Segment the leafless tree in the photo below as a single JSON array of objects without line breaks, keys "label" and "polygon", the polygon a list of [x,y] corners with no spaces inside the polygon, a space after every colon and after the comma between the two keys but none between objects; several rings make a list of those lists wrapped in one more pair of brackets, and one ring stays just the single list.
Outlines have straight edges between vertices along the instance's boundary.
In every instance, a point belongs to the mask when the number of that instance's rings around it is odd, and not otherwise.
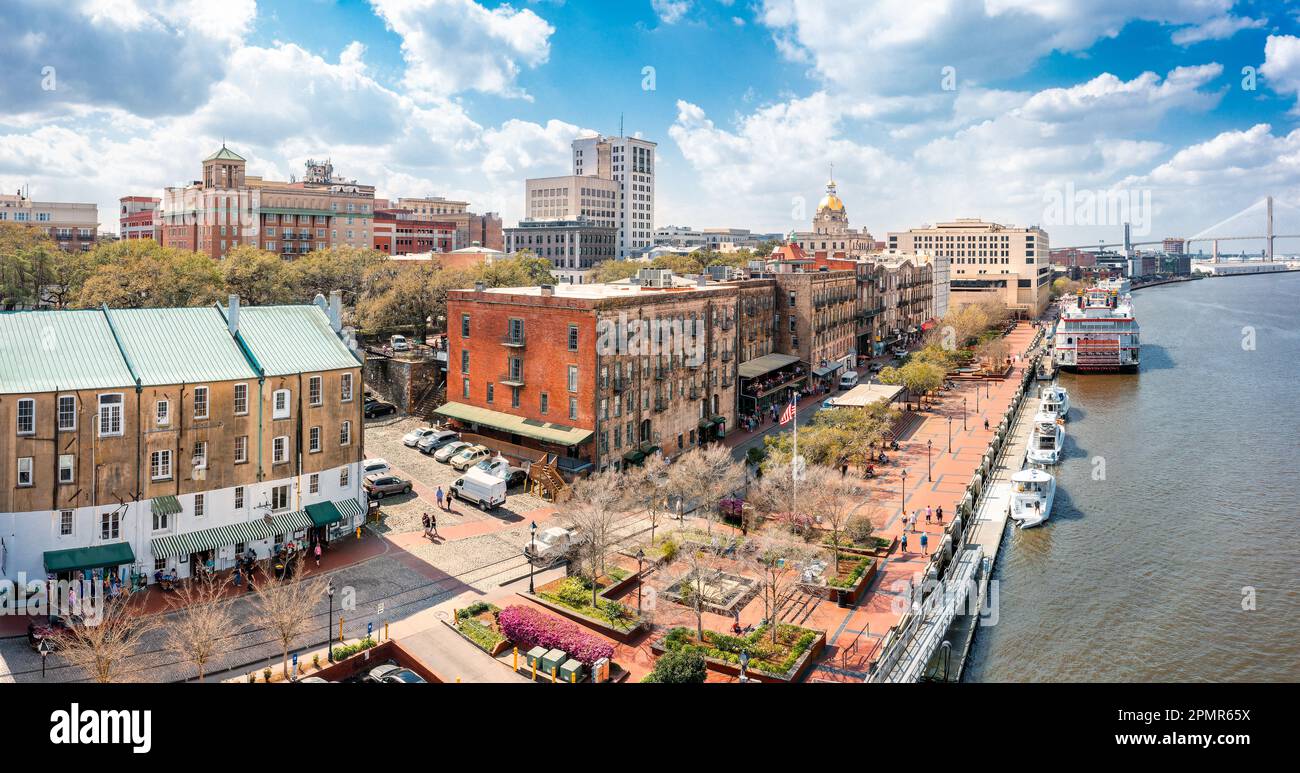
[{"label": "leafless tree", "polygon": [[619,505],[625,500],[619,475],[615,473],[599,473],[579,480],[572,485],[570,498],[566,505],[566,521],[581,539],[580,550],[583,562],[587,565],[592,583],[592,605],[597,607],[599,590],[596,580],[603,574],[606,555],[612,544],[616,525],[620,515]]},{"label": "leafless tree", "polygon": [[624,473],[622,480],[624,504],[628,509],[643,509],[650,524],[650,543],[652,547],[655,543],[657,527],[669,511],[668,502],[670,491],[670,483],[669,466],[660,455],[655,454],[646,458],[642,465]]},{"label": "leafless tree", "polygon": [[682,567],[681,584],[683,600],[694,612],[696,619],[698,640],[704,643],[703,614],[713,582],[721,573],[722,561],[715,549],[692,542],[687,542],[678,552],[673,564]]},{"label": "leafless tree", "polygon": [[866,492],[852,479],[844,477],[826,467],[810,466],[800,484],[803,490],[800,504],[809,517],[809,537],[813,537],[820,531],[830,531],[836,572],[839,567],[841,537],[845,532],[851,518],[861,503]]},{"label": "leafless tree", "polygon": [[706,519],[707,529],[710,535],[713,522],[718,516],[718,504],[721,499],[741,488],[745,482],[745,467],[733,457],[730,449],[720,444],[703,447],[698,447],[681,456],[671,467],[670,476],[672,480],[670,487],[676,494],[684,499],[696,499],[699,503],[697,513]]},{"label": "leafless tree", "polygon": [[773,645],[777,643],[778,620],[781,608],[796,591],[802,579],[802,572],[817,554],[816,550],[779,537],[764,536],[746,561],[758,578],[761,598]]},{"label": "leafless tree", "polygon": [[281,646],[283,655],[282,674],[288,679],[289,652],[295,639],[310,630],[315,607],[324,596],[327,582],[323,576],[302,577],[303,560],[300,554],[288,563],[282,576],[267,575],[253,586],[256,596],[253,617],[255,624],[271,631]]},{"label": "leafless tree", "polygon": [[199,682],[204,682],[207,666],[218,652],[218,642],[234,628],[235,618],[230,605],[223,596],[231,584],[230,574],[219,579],[213,574],[201,579],[195,579],[183,584],[169,602],[174,613],[166,622],[164,647],[181,660],[196,666]]},{"label": "leafless tree", "polygon": [[67,633],[55,647],[55,651],[74,667],[82,671],[93,681],[99,683],[113,683],[133,680],[135,673],[124,668],[126,660],[138,652],[143,638],[158,626],[157,618],[143,616],[143,603],[134,601],[129,596],[102,599],[102,610],[97,621],[91,617],[75,620]]}]

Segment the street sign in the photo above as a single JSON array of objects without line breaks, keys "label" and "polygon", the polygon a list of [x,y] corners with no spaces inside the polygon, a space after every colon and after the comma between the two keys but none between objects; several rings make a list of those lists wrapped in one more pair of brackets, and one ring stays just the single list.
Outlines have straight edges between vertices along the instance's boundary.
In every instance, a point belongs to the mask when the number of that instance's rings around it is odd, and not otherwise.
[{"label": "street sign", "polygon": [[379,602],[377,606],[377,614],[381,615],[384,613],[385,607],[384,602]]},{"label": "street sign", "polygon": [[367,638],[371,638],[373,631],[373,622],[367,622]]}]

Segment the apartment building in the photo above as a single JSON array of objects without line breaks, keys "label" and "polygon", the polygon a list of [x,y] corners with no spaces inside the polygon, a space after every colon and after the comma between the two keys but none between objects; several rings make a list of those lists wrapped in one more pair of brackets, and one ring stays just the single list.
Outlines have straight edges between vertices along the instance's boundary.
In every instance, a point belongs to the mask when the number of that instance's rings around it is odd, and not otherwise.
[{"label": "apartment building", "polygon": [[584,217],[571,220],[522,220],[517,227],[505,229],[506,253],[513,254],[524,249],[552,262],[552,272],[560,282],[570,284],[589,283],[591,270],[601,262],[617,259],[617,230],[611,225],[598,225]]},{"label": "apartment building", "polygon": [[124,240],[135,239],[150,239],[161,242],[161,220],[160,216],[161,198],[146,196],[124,196],[119,199],[119,238]]},{"label": "apartment building", "polygon": [[504,249],[502,222],[498,213],[490,212],[477,214],[470,211],[468,202],[451,200],[441,197],[404,197],[397,199],[395,205],[380,199],[381,208],[399,210],[423,217],[431,217],[441,222],[450,222],[456,227],[452,250],[475,245],[499,251]]},{"label": "apartment building", "polygon": [[779,262],[773,264],[771,276],[777,284],[774,317],[776,335],[775,348],[809,365],[809,385],[814,388],[830,386],[837,382],[841,373],[855,367],[857,352],[857,276],[853,270],[830,270],[804,271]]},{"label": "apartment building", "polygon": [[98,239],[98,209],[96,204],[33,200],[26,192],[20,190],[13,194],[0,194],[0,223],[13,223],[27,227],[39,229],[47,235],[62,249],[70,251],[89,251]]},{"label": "apartment building", "polygon": [[374,187],[336,176],[330,162],[307,161],[304,179],[287,182],[272,181],[245,174],[247,161],[224,145],[202,162],[202,178],[184,187],[167,187],[163,198],[162,235],[163,245],[198,251],[218,259],[240,244],[252,245],[289,259],[317,250],[343,245],[366,249],[373,247]]},{"label": "apartment building", "polygon": [[529,179],[525,181],[525,210],[527,220],[542,221],[574,221],[581,218],[595,227],[619,229],[621,222],[619,203],[621,187],[619,181],[589,176],[571,175],[565,176]]},{"label": "apartment building", "polygon": [[655,237],[655,154],[658,143],[635,137],[607,137],[602,135],[575,139],[572,144],[573,175],[616,181],[619,185],[616,213],[616,226],[619,230],[619,258],[653,245]]},{"label": "apartment building", "polygon": [[441,219],[436,215],[425,215],[406,210],[404,209],[375,209],[373,225],[373,248],[390,256],[397,256],[435,252],[447,252],[456,249],[456,223],[450,220]]},{"label": "apartment building", "polygon": [[950,262],[950,290],[948,302],[951,307],[987,301],[1002,303],[1022,316],[1035,317],[1042,313],[1049,299],[1051,279],[1050,246],[1047,233],[1038,227],[1021,228],[983,221],[977,218],[966,218],[888,235],[888,246],[892,250],[946,257]]},{"label": "apartment building", "polygon": [[124,582],[149,582],[157,569],[173,569],[188,577],[196,563],[226,569],[247,549],[264,558],[283,543],[328,541],[348,534],[363,518],[359,462],[363,459],[361,363],[342,339],[340,296],[336,293],[326,305],[241,308],[235,296],[225,307],[80,310],[0,313],[0,542],[0,575],[7,579],[116,576]]}]

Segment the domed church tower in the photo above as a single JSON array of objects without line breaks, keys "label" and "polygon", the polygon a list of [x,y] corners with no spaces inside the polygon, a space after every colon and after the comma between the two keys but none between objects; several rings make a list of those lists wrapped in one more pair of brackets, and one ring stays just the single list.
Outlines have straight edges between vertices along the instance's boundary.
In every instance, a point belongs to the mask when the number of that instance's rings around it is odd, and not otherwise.
[{"label": "domed church tower", "polygon": [[832,178],[826,185],[826,194],[819,203],[813,223],[814,232],[819,235],[844,235],[848,229],[848,217],[842,200],[838,197],[835,182]]}]

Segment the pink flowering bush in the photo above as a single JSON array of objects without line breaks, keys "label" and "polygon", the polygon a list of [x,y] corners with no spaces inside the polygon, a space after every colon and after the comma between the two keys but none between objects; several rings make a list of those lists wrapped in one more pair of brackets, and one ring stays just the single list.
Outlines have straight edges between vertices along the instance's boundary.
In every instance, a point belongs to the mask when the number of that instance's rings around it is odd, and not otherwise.
[{"label": "pink flowering bush", "polygon": [[516,605],[507,607],[499,612],[498,621],[502,634],[520,646],[540,646],[548,649],[558,649],[588,666],[603,658],[613,658],[613,645],[583,631],[575,624],[541,612],[530,607]]}]

